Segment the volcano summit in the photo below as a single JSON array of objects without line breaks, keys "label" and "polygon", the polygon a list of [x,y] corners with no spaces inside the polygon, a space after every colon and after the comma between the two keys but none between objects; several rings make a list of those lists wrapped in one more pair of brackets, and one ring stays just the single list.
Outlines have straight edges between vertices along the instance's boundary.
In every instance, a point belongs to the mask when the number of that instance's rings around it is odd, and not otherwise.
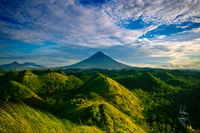
[{"label": "volcano summit", "polygon": [[66,68],[77,68],[88,69],[93,68],[110,69],[118,69],[131,68],[131,66],[126,65],[119,62],[113,59],[107,55],[100,51],[99,51],[90,57],[86,59],[75,64],[68,66],[63,67]]}]

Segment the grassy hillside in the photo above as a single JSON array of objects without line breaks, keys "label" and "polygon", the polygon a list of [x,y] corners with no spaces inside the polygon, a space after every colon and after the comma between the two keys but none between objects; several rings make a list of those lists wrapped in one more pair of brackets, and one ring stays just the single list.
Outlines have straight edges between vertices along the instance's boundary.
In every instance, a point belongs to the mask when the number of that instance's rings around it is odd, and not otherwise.
[{"label": "grassy hillside", "polygon": [[34,74],[30,71],[29,70],[25,70],[21,72],[17,77],[18,77],[17,81],[18,81],[22,84],[26,86],[32,90],[33,91],[37,93],[42,86],[41,83],[42,83],[38,76]]},{"label": "grassy hillside", "polygon": [[68,120],[63,120],[56,117],[49,113],[42,112],[33,108],[30,107],[22,103],[18,104],[3,104],[5,105],[0,107],[0,132],[5,133],[10,133],[8,132],[17,133],[28,133],[56,133],[98,133],[104,132],[94,126],[88,126],[82,125],[78,126],[74,124]]},{"label": "grassy hillside", "polygon": [[[12,80],[13,81],[17,82],[27,87],[32,91],[38,95],[42,98],[53,104],[57,102],[64,100],[62,99],[67,99],[73,96],[73,94],[83,83],[81,80],[72,75],[70,75],[68,76],[61,72],[62,74],[55,72],[51,69],[50,70],[42,71],[36,71],[36,74],[35,74],[29,70],[25,70],[20,72],[10,71],[0,78],[0,87],[4,85],[6,83]],[[57,93],[56,94],[56,95],[53,94]],[[3,87],[6,88],[8,87]]]},{"label": "grassy hillside", "polygon": [[171,72],[159,71],[161,72],[156,72],[155,75],[157,77],[164,81],[168,84],[173,86],[180,87],[186,89],[191,89],[196,88],[199,83],[200,85],[200,80],[199,82],[200,76],[199,78],[198,73],[192,73],[194,72],[189,73],[183,72],[182,73],[178,71],[169,71]]},{"label": "grassy hillside", "polygon": [[40,99],[37,95],[28,88],[25,86],[15,81],[10,81],[6,83],[2,86],[1,85],[0,92],[1,92],[0,95],[2,99],[8,100],[12,99],[10,100],[17,100],[31,98],[36,98]]},{"label": "grassy hillside", "polygon": [[164,94],[177,92],[180,89],[175,87],[174,87],[167,84],[163,81],[158,78],[154,77],[151,73],[147,72],[144,73],[140,75],[134,76],[127,76],[114,78],[116,81],[128,88],[134,90],[132,89],[139,88],[140,88],[145,91],[151,92],[162,93]]},{"label": "grassy hillside", "polygon": [[[171,133],[180,132],[184,133],[191,132],[198,132],[200,128],[199,99],[200,77],[198,72],[171,70],[141,69],[107,70],[95,69],[85,70],[79,69],[59,70],[49,69],[44,71],[40,70],[29,71],[31,70],[17,71],[12,71],[4,72],[0,77],[0,101],[8,101],[13,104],[8,104],[2,103],[0,106],[0,132],[87,132],[146,132],[164,132]],[[186,124],[188,126],[183,126],[178,119],[181,115],[179,109],[184,106],[186,111],[189,115]],[[18,101],[22,101],[28,105],[18,103]],[[49,111],[45,114],[43,111]],[[21,122],[25,123],[23,126]]]},{"label": "grassy hillside", "polygon": [[123,132],[121,131],[130,132],[145,132],[141,127],[141,125],[138,125],[139,121],[143,121],[143,115],[142,111],[141,102],[135,95],[125,88],[113,80],[109,78],[102,74],[98,74],[85,83],[79,92],[80,93],[70,100],[61,104],[58,110],[59,113],[62,112],[63,116],[77,123],[82,123],[92,125],[96,125],[106,132]]},{"label": "grassy hillside", "polygon": [[125,113],[131,115],[131,116],[135,116],[139,118],[143,118],[142,113],[141,101],[132,93],[127,89],[110,78],[109,78],[102,74],[96,74],[98,75],[94,76],[91,80],[86,83],[82,89],[83,93],[85,93],[94,92],[103,97],[106,101]]},{"label": "grassy hillside", "polygon": [[145,131],[139,126],[140,125],[135,124],[135,121],[112,105],[104,101],[97,101],[83,100],[86,102],[82,103],[78,103],[84,99],[76,98],[78,99],[73,99],[65,104],[66,108],[65,117],[75,122],[78,122],[83,123],[89,125],[96,125],[106,132],[134,132],[141,133]]}]

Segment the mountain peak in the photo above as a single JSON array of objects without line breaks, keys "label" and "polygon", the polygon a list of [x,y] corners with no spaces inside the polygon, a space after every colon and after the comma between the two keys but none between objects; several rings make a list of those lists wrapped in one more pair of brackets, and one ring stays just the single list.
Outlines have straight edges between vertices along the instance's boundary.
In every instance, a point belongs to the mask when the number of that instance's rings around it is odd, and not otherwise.
[{"label": "mountain peak", "polygon": [[15,61],[10,64],[23,64],[19,62],[17,62],[19,61]]},{"label": "mountain peak", "polygon": [[106,54],[100,51],[98,51],[98,52],[91,56],[92,57],[106,57],[104,56],[108,57]]},{"label": "mountain peak", "polygon": [[2,68],[6,70],[18,70],[33,69],[42,69],[45,67],[36,64],[27,62],[28,63],[23,63],[16,61],[13,62],[9,64],[6,64],[0,65],[0,68]]},{"label": "mountain peak", "polygon": [[103,52],[99,51],[95,54],[101,54],[105,55]]},{"label": "mountain peak", "polygon": [[130,66],[128,66],[119,62],[118,62],[110,57],[104,53],[100,51],[98,51],[98,52],[86,59],[70,66],[66,66],[65,68],[77,68],[88,69],[92,68],[109,69],[119,69],[130,68]]}]

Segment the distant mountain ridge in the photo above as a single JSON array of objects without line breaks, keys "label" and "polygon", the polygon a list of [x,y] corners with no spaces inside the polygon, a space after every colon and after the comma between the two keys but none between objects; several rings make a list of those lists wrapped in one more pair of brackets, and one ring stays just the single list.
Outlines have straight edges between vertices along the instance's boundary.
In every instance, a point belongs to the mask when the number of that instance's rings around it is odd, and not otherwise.
[{"label": "distant mountain ridge", "polygon": [[0,65],[0,68],[7,70],[17,70],[32,69],[44,69],[45,67],[40,65],[36,65],[38,64],[28,62],[24,63],[20,63],[16,61],[13,62],[9,64]]},{"label": "distant mountain ridge", "polygon": [[107,55],[100,51],[99,51],[90,57],[84,60],[72,65],[68,66],[64,66],[63,68],[77,68],[88,69],[93,68],[110,69],[117,69],[132,68],[132,67],[121,63],[113,59]]}]

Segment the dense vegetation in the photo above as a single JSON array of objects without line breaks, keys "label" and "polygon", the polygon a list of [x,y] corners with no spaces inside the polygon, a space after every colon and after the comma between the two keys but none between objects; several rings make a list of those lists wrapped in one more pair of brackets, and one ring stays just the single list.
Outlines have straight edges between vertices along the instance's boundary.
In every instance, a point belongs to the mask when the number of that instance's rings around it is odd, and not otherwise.
[{"label": "dense vegetation", "polygon": [[[116,70],[94,69],[73,69],[57,70],[49,69],[47,70],[41,70],[7,71],[1,70],[0,75],[0,98],[1,102],[0,111],[0,132],[132,132],[173,133],[180,132],[184,133],[191,132],[200,132],[200,71],[145,69],[132,69]],[[184,122],[182,118],[186,119]]]}]

